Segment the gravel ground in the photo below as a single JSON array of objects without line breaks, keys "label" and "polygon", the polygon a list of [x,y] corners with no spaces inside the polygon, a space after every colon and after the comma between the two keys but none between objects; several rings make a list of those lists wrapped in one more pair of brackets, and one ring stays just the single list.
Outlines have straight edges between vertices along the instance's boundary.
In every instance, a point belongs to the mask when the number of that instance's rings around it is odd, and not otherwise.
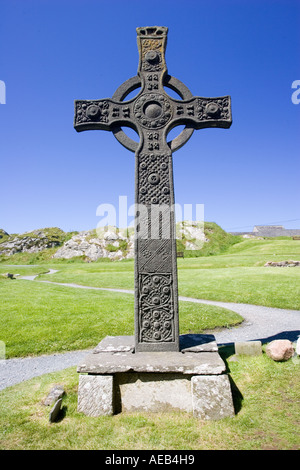
[{"label": "gravel ground", "polygon": [[[227,308],[240,314],[245,319],[241,326],[212,332],[215,336],[216,340],[219,345],[241,341],[260,340],[263,342],[268,342],[274,339],[289,339],[293,342],[297,340],[300,335],[300,311],[294,310],[289,310],[243,304],[195,299],[180,296],[178,300],[214,305]],[[40,375],[61,370],[78,364],[89,351],[85,350],[59,354],[47,355],[36,357],[20,358],[4,360],[0,360],[0,390]],[[77,284],[62,284],[71,287],[115,291],[133,294],[133,291],[117,289],[106,289],[75,285]],[[52,282],[50,281],[39,281],[42,282]]]}]

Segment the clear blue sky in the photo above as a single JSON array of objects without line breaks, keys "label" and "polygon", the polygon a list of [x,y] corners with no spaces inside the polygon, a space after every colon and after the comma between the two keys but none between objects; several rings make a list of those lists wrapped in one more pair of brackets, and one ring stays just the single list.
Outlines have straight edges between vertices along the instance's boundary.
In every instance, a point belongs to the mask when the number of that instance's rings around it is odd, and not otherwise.
[{"label": "clear blue sky", "polygon": [[44,227],[57,226],[65,231],[95,228],[100,219],[96,215],[97,206],[104,203],[117,204],[119,196],[127,196],[129,205],[134,202],[134,154],[122,147],[110,132],[100,131],[77,133],[73,127],[74,100],[111,97],[120,84],[137,73],[138,57],[135,27],[157,25],[169,27],[166,57],[169,74],[184,82],[194,95],[211,97],[230,94],[232,98],[233,124],[229,130],[209,129],[195,131],[189,142],[173,155],[176,202],[180,204],[204,204],[205,221],[215,221],[226,230],[251,230],[254,224],[282,223],[286,228],[300,228],[299,192],[300,106],[292,103],[292,82],[300,79],[300,0],[154,0],[150,2],[132,0],[0,0],[0,79],[6,83],[6,104],[0,104],[0,128],[1,188],[0,227],[13,234]]}]

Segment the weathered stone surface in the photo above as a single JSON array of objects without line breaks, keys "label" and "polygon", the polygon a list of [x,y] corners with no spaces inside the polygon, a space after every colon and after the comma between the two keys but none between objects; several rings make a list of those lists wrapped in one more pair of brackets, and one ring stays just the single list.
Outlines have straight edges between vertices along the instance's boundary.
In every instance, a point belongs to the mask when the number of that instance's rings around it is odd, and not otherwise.
[{"label": "weathered stone surface", "polygon": [[134,352],[134,336],[106,336],[96,347],[93,351],[94,354],[102,353],[107,352]]},{"label": "weathered stone surface", "polygon": [[134,372],[151,372],[168,373],[179,372],[185,374],[220,374],[225,372],[225,365],[218,353],[214,352],[202,352],[198,354],[192,353],[185,353],[169,351],[161,352],[141,352],[137,353],[125,352],[110,353],[104,352],[100,354],[90,354],[85,357],[76,370],[80,373],[103,374],[111,374],[131,371]]},{"label": "weathered stone surface", "polygon": [[57,400],[54,405],[50,412],[49,417],[49,421],[52,423],[56,421],[60,411],[61,410],[62,398],[61,398]]},{"label": "weathered stone surface", "polygon": [[[133,240],[134,236],[132,231],[121,231],[115,227],[106,231],[98,229],[97,230],[83,231],[73,236],[70,240],[66,241],[62,247],[58,249],[52,258],[61,258],[68,259],[80,256],[84,256],[94,262],[100,258],[108,258],[114,260],[121,260],[121,259],[133,257],[132,251],[133,249]],[[119,248],[121,242],[123,242],[123,250],[116,248]]]},{"label": "weathered stone surface", "polygon": [[[180,336],[181,352],[134,352],[134,336],[105,337],[95,349],[93,353],[88,355],[78,367],[78,373],[86,372],[92,375],[80,376],[79,396],[86,395],[84,404],[79,406],[79,410],[91,416],[102,414],[102,409],[93,410],[98,402],[97,393],[98,382],[96,378],[114,377],[112,397],[113,407],[112,413],[124,411],[166,412],[172,410],[179,410],[193,412],[192,387],[191,380],[195,373],[197,376],[214,377],[206,383],[209,390],[206,390],[205,400],[202,404],[201,412],[197,411],[199,407],[195,405],[195,416],[206,416],[200,419],[218,419],[230,414],[230,400],[228,396],[228,384],[223,377],[220,384],[216,378],[225,372],[225,365],[218,353],[218,348],[213,335],[188,334]],[[222,395],[216,399],[215,394],[219,386]],[[217,408],[214,412],[209,413],[206,408],[210,407]],[[199,399],[195,391],[195,400]],[[100,388],[102,383],[100,378]],[[79,402],[83,402],[83,397]],[[231,392],[229,387],[230,399]]]},{"label": "weathered stone surface", "polygon": [[[182,353],[189,352],[218,352],[218,347],[214,335],[204,334],[186,334],[184,335],[180,335],[179,341],[180,345],[180,350]],[[96,347],[93,351],[94,355],[95,354],[106,352],[134,352],[135,347],[134,342],[134,336],[106,336]]]},{"label": "weathered stone surface", "polygon": [[235,353],[239,355],[256,356],[261,355],[262,353],[262,345],[261,341],[246,341],[242,342],[236,342],[235,345]]},{"label": "weathered stone surface", "polygon": [[274,340],[267,345],[266,350],[266,354],[270,357],[275,361],[285,361],[291,358],[294,354],[294,349],[292,344],[291,341],[287,340]]},{"label": "weathered stone surface", "polygon": [[53,387],[52,388],[45,399],[42,402],[44,405],[49,406],[56,402],[56,401],[64,396],[65,392],[63,385],[58,384]]},{"label": "weathered stone surface", "polygon": [[192,390],[192,394],[193,412],[194,416],[200,419],[207,420],[211,419],[215,420],[227,417],[234,416],[234,410],[229,379],[227,375],[222,375],[218,376],[193,376],[191,380]]},{"label": "weathered stone surface", "polygon": [[78,400],[78,411],[83,413],[88,416],[95,417],[103,415],[113,415],[113,377],[108,375],[104,376],[98,375],[79,375]]},{"label": "weathered stone surface", "polygon": [[116,411],[125,411],[132,412],[136,411],[143,412],[166,412],[174,410],[179,410],[188,412],[192,412],[191,376],[180,374],[166,374],[144,373],[123,373],[115,375],[116,399]]}]

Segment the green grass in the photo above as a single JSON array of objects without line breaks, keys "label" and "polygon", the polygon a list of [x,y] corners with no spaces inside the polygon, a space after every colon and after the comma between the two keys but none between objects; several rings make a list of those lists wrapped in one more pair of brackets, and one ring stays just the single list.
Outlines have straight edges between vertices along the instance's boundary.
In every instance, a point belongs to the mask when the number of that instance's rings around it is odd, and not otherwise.
[{"label": "green grass", "polygon": [[[0,449],[107,449],[192,450],[201,449],[214,450],[299,449],[299,396],[300,374],[299,362],[291,360],[281,363],[274,362],[264,353],[261,357],[240,357],[238,362],[226,362],[233,384],[233,395],[237,413],[235,417],[214,421],[200,421],[185,413],[153,414],[141,413],[121,414],[111,417],[89,418],[77,412],[78,375],[75,367],[36,378],[0,392]],[[0,323],[1,339],[6,344],[6,358],[88,348],[93,347],[106,335],[133,334],[133,295],[80,289],[28,281],[6,279],[0,276]],[[229,246],[223,254],[193,258],[178,259],[179,294],[199,298],[242,302],[288,308],[299,308],[299,286],[300,268],[263,268],[266,262],[300,258],[300,241],[278,239],[274,240],[248,240]],[[76,283],[91,286],[133,289],[133,261],[84,263],[80,260],[60,261],[41,256],[41,259],[30,257],[31,266],[8,267],[4,264],[14,264],[13,257],[0,264],[0,273],[39,274],[39,279]],[[225,309],[187,302],[180,302],[180,333],[197,332],[239,322],[241,317]],[[63,383],[67,393],[63,400],[63,408],[59,422],[49,424],[49,408],[40,404],[54,383]],[[228,347],[219,349],[224,360],[228,360],[233,351]],[[55,274],[42,274],[50,268],[60,270]],[[21,257],[15,260],[22,264]]]},{"label": "green grass", "polygon": [[[257,264],[257,257],[251,258],[251,266],[240,266],[235,264],[246,264],[245,259],[239,260],[228,255],[221,256],[178,260],[179,295],[201,299],[243,303],[290,309],[300,309],[300,268],[253,267],[253,264]],[[95,287],[133,289],[134,283],[133,262],[104,263],[78,264],[59,266],[54,266],[60,272],[50,275],[40,275],[38,279],[49,280],[62,283],[66,282]]]},{"label": "green grass", "polygon": [[[28,281],[6,279],[0,276],[0,290],[1,300],[0,321],[1,341],[5,341],[7,357],[23,356],[94,347],[105,335],[133,334],[133,295],[80,289]],[[196,258],[178,259],[179,294],[189,297],[230,302],[237,302],[291,309],[300,309],[300,268],[264,268],[264,264],[270,260],[300,259],[300,242],[292,240],[246,240],[229,248],[226,254]],[[8,266],[0,263],[0,274],[8,272],[21,275],[38,274],[37,280],[46,280],[64,283],[72,283],[95,287],[134,289],[134,264],[132,259],[119,262],[104,261],[92,263],[53,261],[36,265],[22,266]],[[180,302],[180,333],[198,332],[219,327],[233,325],[241,321],[240,317],[231,311],[200,304]],[[50,268],[60,270],[54,274],[44,274]]]},{"label": "green grass", "polygon": [[[295,309],[300,309],[300,268],[276,268],[264,267],[265,263],[270,260],[277,261],[288,259],[300,260],[300,241],[288,240],[246,240],[231,247],[226,254],[196,258],[178,259],[179,294],[186,296],[203,299],[254,304],[280,308]],[[70,282],[83,285],[98,287],[108,287],[130,289],[134,288],[133,260],[127,260],[123,262],[115,262],[59,264],[50,264],[60,272],[50,275],[41,275],[39,279],[47,279],[59,282]]]},{"label": "green grass", "polygon": [[243,303],[288,309],[293,309],[300,310],[300,269],[282,268],[264,268],[239,267],[235,268],[222,268],[206,270],[193,270],[193,277],[188,270],[179,270],[179,276],[180,294],[185,296],[213,300]]},{"label": "green grass", "polygon": [[[233,384],[233,395],[236,412],[236,416],[216,421],[204,421],[193,418],[189,413],[174,412],[162,414],[138,413],[124,413],[108,417],[91,418],[77,412],[78,375],[75,367],[38,377],[0,392],[0,449],[5,450],[96,450],[100,449],[117,450],[279,450],[297,450],[300,446],[299,423],[300,419],[299,404],[300,368],[292,359],[287,362],[277,363],[264,354],[258,357],[240,357],[239,362],[228,362],[229,371]],[[58,422],[49,424],[49,408],[40,403],[55,383],[62,383],[67,393],[62,402],[62,409]],[[233,351],[225,347],[221,352],[225,361]]]},{"label": "green grass", "polygon": [[[2,299],[0,321],[1,340],[6,344],[6,358],[22,356],[46,354],[91,348],[96,346],[102,338],[108,335],[134,335],[134,298],[132,294],[115,293],[102,291],[86,290],[34,282],[25,280],[18,280],[2,279],[0,283],[0,294]],[[217,307],[186,302],[180,302],[180,330],[181,334],[192,332],[197,333],[217,327],[237,325],[242,319],[239,315],[229,310]]]}]

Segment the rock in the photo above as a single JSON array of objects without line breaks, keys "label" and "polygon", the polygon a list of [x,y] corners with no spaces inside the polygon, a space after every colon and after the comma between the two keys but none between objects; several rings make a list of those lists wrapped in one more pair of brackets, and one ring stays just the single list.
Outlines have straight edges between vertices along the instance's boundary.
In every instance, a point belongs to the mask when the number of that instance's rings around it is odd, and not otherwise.
[{"label": "rock", "polygon": [[294,349],[292,344],[291,341],[287,340],[275,340],[271,342],[270,342],[266,348],[266,354],[275,361],[286,361],[291,358],[294,354]]},{"label": "rock", "polygon": [[11,279],[14,279],[14,274],[10,273],[4,273],[3,276],[4,277]]},{"label": "rock", "polygon": [[98,244],[90,244],[86,250],[85,252],[85,256],[89,258],[91,261],[95,261],[100,258],[103,257],[104,251]]},{"label": "rock", "polygon": [[78,400],[78,412],[81,412],[88,416],[95,417],[106,415],[113,415],[113,376],[109,375],[104,376],[98,375],[79,375]]},{"label": "rock", "polygon": [[234,411],[230,384],[228,376],[224,374],[226,367],[218,352],[218,348],[213,335],[188,334],[180,337],[181,352],[168,352],[134,353],[134,336],[120,336],[116,337],[108,336],[101,341],[92,353],[85,357],[82,364],[78,366],[79,377],[78,398],[78,411],[90,416],[110,415],[121,412],[162,412],[182,410],[193,413],[195,417],[202,419],[220,419],[227,416],[234,416]]},{"label": "rock", "polygon": [[25,252],[34,253],[50,248],[61,245],[65,238],[66,234],[60,229],[55,227],[53,228],[48,228],[36,230],[22,234],[18,235],[14,235],[8,236],[8,234],[5,235],[4,240],[0,245],[0,255],[9,256],[19,252]]},{"label": "rock", "polygon": [[104,235],[104,239],[107,240],[111,241],[113,240],[117,240],[118,238],[118,234],[114,231],[107,231]]},{"label": "rock", "polygon": [[211,419],[216,420],[228,417],[233,417],[235,414],[230,383],[227,375],[213,376],[207,376],[203,375],[201,376],[194,376],[191,380],[193,400],[193,415],[200,419],[207,420]]},{"label": "rock", "polygon": [[61,398],[57,400],[54,405],[50,412],[49,418],[49,422],[52,423],[56,421],[58,416],[61,409],[62,398]]},{"label": "rock", "polygon": [[64,396],[65,392],[64,387],[61,385],[57,384],[52,388],[47,396],[43,401],[42,403],[46,406],[49,406],[56,402],[56,401]]},{"label": "rock", "polygon": [[204,243],[209,241],[209,239],[205,237],[204,228],[204,223],[200,222],[186,221],[176,223],[176,238],[182,240],[186,250],[196,250],[201,249]]},{"label": "rock", "polygon": [[269,261],[263,266],[266,267],[291,267],[300,266],[300,261],[290,260],[286,260],[284,261],[279,261],[277,262],[273,261]]},{"label": "rock", "polygon": [[[58,247],[56,252],[51,258],[58,258],[69,259],[83,256],[87,262],[96,261],[100,258],[107,258],[114,260],[130,259],[134,258],[134,228],[130,226],[126,228],[118,228],[114,226],[100,227],[94,230],[75,232],[69,240],[65,241],[69,235],[57,227],[51,228],[40,229],[18,235],[9,235],[0,229],[0,256],[10,256],[16,253],[22,252],[35,253],[50,248]],[[202,222],[185,221],[179,222],[176,226],[177,239],[184,245],[183,249],[194,250],[200,250],[204,243],[211,240],[205,236]],[[213,233],[215,229],[208,229],[209,232]]]},{"label": "rock", "polygon": [[[53,258],[62,258],[69,259],[78,256],[84,256],[87,261],[96,261],[100,258],[108,258],[114,260],[118,260],[126,258],[133,258],[134,254],[134,238],[125,238],[123,233],[119,235],[116,230],[103,231],[105,230],[98,231],[92,230],[90,231],[84,231],[75,235],[60,248],[57,251],[53,256]],[[126,249],[116,249],[120,247],[120,241],[125,241],[127,242]]]},{"label": "rock", "polygon": [[113,374],[131,371],[140,373],[144,372],[165,373],[178,373],[190,375],[197,375],[201,374],[208,375],[217,375],[225,372],[225,364],[217,352],[196,352],[184,353],[167,351],[169,352],[141,352],[134,354],[131,352],[102,352],[98,354],[91,353],[84,358],[81,364],[78,365],[77,372],[81,373],[96,374]]},{"label": "rock", "polygon": [[257,356],[262,354],[262,345],[261,341],[245,341],[243,342],[236,342],[235,345],[235,353],[238,355]]},{"label": "rock", "polygon": [[135,348],[135,343],[134,336],[106,336],[96,347],[93,351],[93,354],[96,354],[106,352],[114,353],[117,352],[129,352],[133,353]]}]

